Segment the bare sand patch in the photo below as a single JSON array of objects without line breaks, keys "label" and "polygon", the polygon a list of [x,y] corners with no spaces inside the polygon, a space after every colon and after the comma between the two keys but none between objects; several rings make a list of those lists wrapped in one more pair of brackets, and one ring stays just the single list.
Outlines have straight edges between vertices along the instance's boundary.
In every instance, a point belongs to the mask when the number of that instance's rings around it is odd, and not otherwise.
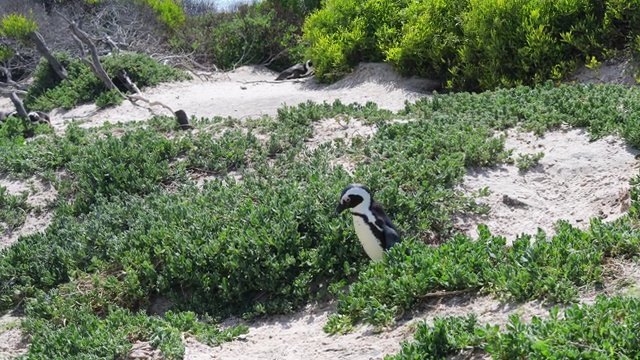
[{"label": "bare sand patch", "polygon": [[477,226],[482,223],[487,225],[493,234],[505,236],[509,242],[521,234],[535,234],[540,227],[549,235],[554,235],[554,224],[559,220],[563,219],[580,228],[588,228],[590,219],[597,217],[606,221],[611,221],[625,214],[629,207],[630,179],[639,174],[640,162],[636,157],[640,152],[625,145],[618,137],[610,136],[591,142],[588,135],[583,129],[567,129],[547,133],[539,138],[531,133],[511,131],[505,145],[507,149],[513,149],[514,159],[519,154],[533,154],[544,151],[544,156],[536,167],[524,172],[519,170],[516,165],[505,164],[491,168],[469,169],[461,187],[469,192],[488,187],[491,193],[489,197],[478,201],[490,205],[490,213],[482,216],[463,216],[458,219],[457,226],[473,237],[477,236]]}]

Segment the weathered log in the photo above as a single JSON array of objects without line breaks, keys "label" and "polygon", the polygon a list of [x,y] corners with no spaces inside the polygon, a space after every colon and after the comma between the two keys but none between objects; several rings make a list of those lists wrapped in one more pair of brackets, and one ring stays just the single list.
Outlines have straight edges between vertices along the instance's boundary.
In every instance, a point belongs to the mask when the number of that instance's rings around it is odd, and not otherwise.
[{"label": "weathered log", "polygon": [[15,107],[19,116],[23,118],[28,118],[28,114],[24,106],[22,101],[17,95],[14,91],[9,96]]},{"label": "weathered log", "polygon": [[36,31],[31,31],[28,35],[31,40],[36,46],[37,51],[44,57],[46,58],[49,63],[60,80],[64,80],[68,75],[66,70],[54,56],[46,45],[42,36]]},{"label": "weathered log", "polygon": [[117,78],[121,81],[128,90],[134,93],[139,94],[140,94],[140,90],[138,88],[132,81],[125,70],[123,69],[119,69],[116,73]]}]

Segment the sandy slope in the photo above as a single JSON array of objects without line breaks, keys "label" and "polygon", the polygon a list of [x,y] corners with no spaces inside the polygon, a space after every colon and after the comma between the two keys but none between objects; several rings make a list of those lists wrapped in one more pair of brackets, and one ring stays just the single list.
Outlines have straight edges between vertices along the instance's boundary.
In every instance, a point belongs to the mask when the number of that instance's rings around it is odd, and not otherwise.
[{"label": "sandy slope", "polygon": [[[590,217],[599,216],[607,221],[622,215],[628,207],[628,178],[638,174],[637,152],[626,147],[612,136],[590,144],[587,134],[579,130],[549,132],[542,139],[511,130],[506,147],[514,149],[514,154],[544,151],[545,155],[539,166],[526,173],[519,172],[513,164],[488,169],[473,169],[469,171],[462,188],[471,191],[488,186],[492,193],[485,201],[492,206],[492,213],[483,217],[465,217],[459,219],[458,225],[473,235],[477,223],[487,223],[493,232],[512,238],[523,232],[534,232],[539,226],[552,234],[554,221],[563,218],[585,227]],[[328,336],[322,330],[333,305],[323,307],[311,306],[293,315],[272,317],[248,324],[251,332],[243,339],[213,349],[187,337],[187,359],[378,359],[398,351],[401,340],[411,338],[417,319],[429,320],[435,316],[460,315],[475,311],[483,322],[503,324],[511,313],[518,313],[526,317],[546,314],[546,309],[538,303],[508,305],[488,297],[459,296],[455,298],[435,300],[426,304],[398,327],[378,335],[365,326],[345,336]],[[237,117],[273,115],[283,103],[293,105],[310,100],[317,102],[340,100],[344,103],[373,101],[383,108],[394,110],[402,108],[405,100],[413,100],[428,93],[434,84],[424,80],[398,78],[386,64],[363,64],[344,80],[329,86],[317,85],[311,79],[274,83],[275,73],[259,67],[244,67],[225,74],[214,74],[209,78],[162,85],[144,92],[145,96],[154,101],[161,101],[176,110],[183,109],[190,115],[209,117],[216,115]],[[82,126],[97,126],[103,123],[148,119],[153,113],[171,115],[168,111],[160,107],[137,106],[125,101],[121,106],[101,110],[92,105],[84,105],[67,112],[53,111],[52,123],[61,132],[71,120],[82,120]],[[312,147],[335,137],[369,136],[376,130],[353,120],[346,122],[341,119],[325,119],[314,126],[315,136],[308,144]],[[5,176],[0,181],[12,193],[30,190],[35,203],[55,196],[55,192],[33,178],[28,184]],[[43,230],[48,224],[47,219],[35,219],[22,229],[0,236],[0,248],[17,240],[17,235]],[[0,358],[24,351],[23,343],[0,347]],[[15,329],[5,330],[0,326],[0,340],[20,341]],[[640,272],[630,264],[621,267],[632,272],[635,284]],[[512,201],[505,201],[505,196],[527,206],[514,206]],[[8,104],[2,99],[0,108]]]},{"label": "sandy slope", "polygon": [[[248,117],[258,117],[262,115],[275,115],[282,104],[295,105],[310,100],[321,103],[326,101],[331,103],[338,98],[345,104],[356,102],[364,104],[368,101],[374,101],[384,108],[395,111],[403,108],[405,100],[415,100],[435,85],[432,81],[417,79],[406,79],[399,81],[390,67],[380,64],[363,64],[350,77],[332,85],[317,85],[312,78],[283,81],[273,81],[278,74],[263,67],[253,66],[242,67],[230,72],[210,75],[207,79],[197,77],[189,81],[161,85],[143,92],[143,95],[152,101],[160,101],[174,110],[183,109],[189,116],[193,115],[197,117],[230,116],[237,118]],[[62,127],[65,120],[85,120],[83,126],[97,126],[107,121],[111,122],[141,120],[149,118],[152,114],[147,104],[141,102],[139,107],[127,101],[120,106],[101,110],[94,105],[84,105],[67,112],[54,112],[52,118],[53,126]],[[152,110],[154,114],[172,115],[169,111],[159,106],[154,106]]]}]

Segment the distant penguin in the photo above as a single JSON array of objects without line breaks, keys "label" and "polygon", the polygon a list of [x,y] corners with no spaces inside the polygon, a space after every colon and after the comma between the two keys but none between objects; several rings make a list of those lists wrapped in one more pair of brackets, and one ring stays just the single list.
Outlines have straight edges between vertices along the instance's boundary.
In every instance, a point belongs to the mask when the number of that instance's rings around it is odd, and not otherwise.
[{"label": "distant penguin", "polygon": [[304,64],[299,63],[290,67],[279,74],[279,76],[274,80],[297,79],[295,78],[305,77],[311,75],[314,71],[313,65],[311,60],[307,60]]},{"label": "distant penguin", "polygon": [[373,260],[382,260],[384,252],[388,250],[393,246],[401,241],[397,229],[390,219],[385,213],[382,208],[373,198],[368,188],[360,184],[351,184],[343,189],[340,197],[340,201],[335,212],[340,213],[349,208],[353,217],[354,228],[361,244],[366,254]]},{"label": "distant penguin", "polygon": [[17,111],[9,112],[0,111],[0,122],[2,122],[6,121],[6,119],[10,117],[17,116]]},{"label": "distant penguin", "polygon": [[28,117],[31,122],[31,123],[38,124],[45,124],[45,123],[50,125],[50,120],[49,115],[45,113],[40,111],[33,111],[28,114]]}]

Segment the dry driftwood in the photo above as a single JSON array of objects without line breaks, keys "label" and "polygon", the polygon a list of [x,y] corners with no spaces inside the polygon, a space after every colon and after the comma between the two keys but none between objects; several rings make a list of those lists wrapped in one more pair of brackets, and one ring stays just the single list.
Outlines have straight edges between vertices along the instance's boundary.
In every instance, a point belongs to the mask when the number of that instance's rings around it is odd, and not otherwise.
[{"label": "dry driftwood", "polygon": [[[74,37],[81,45],[82,57],[81,59],[89,66],[94,73],[105,85],[108,90],[116,90],[124,98],[126,97],[120,92],[102,66],[100,62],[98,50],[88,34],[81,29],[76,22],[68,19],[57,10],[56,13],[68,23]],[[86,55],[84,45],[88,47],[91,59],[88,59]]]},{"label": "dry driftwood", "polygon": [[36,46],[37,50],[42,56],[46,58],[49,63],[60,80],[64,80],[68,75],[66,70],[60,63],[52,54],[48,47],[47,47],[41,34],[36,31],[31,31],[28,35],[31,40]]},{"label": "dry driftwood", "polygon": [[15,92],[12,92],[9,96],[9,97],[14,104],[14,105],[19,116],[23,118],[28,118],[28,115],[26,110],[21,99],[19,98]]},{"label": "dry driftwood", "polygon": [[133,83],[128,75],[124,69],[119,69],[116,73],[116,75],[121,82],[126,86],[128,90],[137,94],[140,94],[140,91],[137,86]]}]

